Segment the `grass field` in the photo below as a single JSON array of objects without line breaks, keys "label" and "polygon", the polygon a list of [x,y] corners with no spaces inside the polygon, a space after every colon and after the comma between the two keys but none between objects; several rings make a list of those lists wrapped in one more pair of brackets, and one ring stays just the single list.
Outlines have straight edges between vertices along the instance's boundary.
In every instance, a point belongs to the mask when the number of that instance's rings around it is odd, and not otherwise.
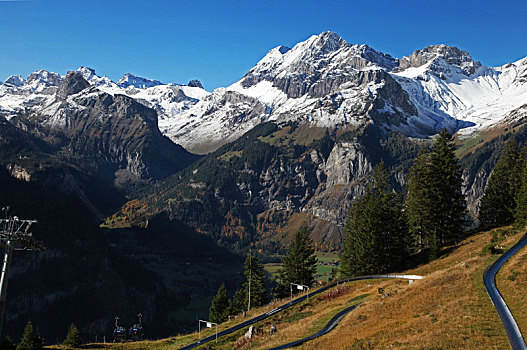
[{"label": "grass field", "polygon": [[[492,254],[488,247],[491,242],[492,232],[485,232],[469,237],[457,246],[444,250],[444,255],[437,260],[405,272],[425,276],[424,280],[418,280],[411,284],[405,280],[387,280],[365,281],[350,283],[334,288],[260,322],[257,326],[263,328],[265,334],[248,341],[244,340],[245,329],[219,339],[218,343],[207,344],[212,349],[265,349],[308,336],[320,330],[331,317],[346,307],[361,303],[358,307],[345,316],[338,326],[328,334],[302,345],[299,349],[440,349],[509,349],[507,338],[497,314],[483,286],[482,275],[485,268],[498,258],[499,254]],[[524,332],[527,324],[527,314],[525,308],[525,299],[527,250],[525,249],[508,263],[498,277],[498,285]],[[97,344],[86,348],[139,349],[173,349],[194,341],[198,338],[196,333],[157,341],[120,344]],[[505,249],[515,243],[524,234],[522,230],[510,227],[499,230],[499,245]],[[287,300],[280,300],[259,309],[254,309],[247,315],[220,325],[220,331],[255,315],[271,310]],[[278,328],[277,334],[269,336],[269,330],[272,324]],[[205,335],[211,335],[212,331],[208,330]]]},{"label": "grass field", "polygon": [[[319,262],[317,266],[317,270],[315,280],[320,281],[327,282],[331,275],[332,269],[337,268],[333,265],[324,265],[327,263],[334,261],[338,261],[339,259],[338,255],[334,253],[318,252],[317,254],[317,258]],[[281,268],[281,263],[268,263],[264,265],[264,270],[269,274],[272,279],[278,274],[278,272]]]}]

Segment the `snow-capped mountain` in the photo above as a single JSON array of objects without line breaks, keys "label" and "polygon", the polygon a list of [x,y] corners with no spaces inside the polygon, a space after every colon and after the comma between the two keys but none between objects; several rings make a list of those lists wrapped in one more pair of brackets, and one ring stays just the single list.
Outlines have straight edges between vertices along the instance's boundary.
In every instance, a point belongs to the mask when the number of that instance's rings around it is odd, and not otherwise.
[{"label": "snow-capped mountain", "polygon": [[[116,83],[106,76],[98,76],[93,68],[81,67],[77,71],[93,86],[104,92],[114,95],[119,94],[128,96],[147,106],[156,110],[161,118],[174,117],[190,107],[209,94],[201,86],[200,81],[191,81],[190,85],[164,84],[157,81],[135,76],[128,73]],[[54,101],[54,95],[58,90],[64,80],[64,76],[43,70],[39,70],[25,79],[20,76],[12,76],[0,85],[0,115],[10,117],[18,112],[29,108],[35,112],[49,110],[50,106]]]},{"label": "snow-capped mountain", "polygon": [[201,153],[216,149],[219,145],[233,140],[263,121],[279,121],[296,120],[316,126],[342,127],[370,122],[379,123],[413,137],[426,137],[434,134],[444,127],[453,132],[463,129],[462,133],[467,134],[495,125],[524,104],[527,94],[525,79],[527,59],[496,68],[484,67],[465,51],[444,45],[431,46],[398,60],[364,45],[350,45],[332,31],[308,38],[291,49],[281,46],[271,49],[266,56],[240,80],[231,86],[217,90],[175,118],[168,116],[159,122],[162,132],[192,151]]},{"label": "snow-capped mountain", "polygon": [[142,89],[151,87],[159,85],[163,85],[164,84],[157,80],[153,80],[141,77],[136,76],[130,73],[126,73],[117,83],[118,86],[124,88],[131,86]]},{"label": "snow-capped mountain", "polygon": [[470,122],[473,126],[459,130],[460,135],[469,135],[480,130],[493,126],[502,121],[527,102],[527,58],[496,68],[482,66],[480,62],[474,61],[467,52],[443,45],[428,47],[402,59],[399,67],[392,74],[408,93],[412,102],[418,109],[420,117],[428,116],[432,118],[442,114],[450,115],[459,120]]},{"label": "snow-capped mountain", "polygon": [[[466,136],[495,125],[505,120],[516,119],[524,115],[527,92],[527,58],[501,67],[487,67],[476,61],[465,51],[445,45],[429,46],[399,60],[365,45],[349,44],[333,32],[324,32],[290,48],[279,46],[271,50],[241,79],[229,87],[216,89],[211,93],[204,90],[199,82],[193,81],[186,85],[168,84],[127,74],[116,83],[109,78],[96,75],[93,69],[82,67],[77,70],[90,84],[111,95],[124,94],[159,112],[159,130],[175,142],[196,153],[207,153],[236,138],[264,121],[297,121],[315,126],[344,128],[372,122],[412,137],[427,137],[436,133],[443,127]],[[10,76],[0,87],[0,115],[9,116],[26,108],[40,109],[52,103],[49,97],[55,93],[63,79],[59,74],[39,70],[25,79],[19,76]]]}]

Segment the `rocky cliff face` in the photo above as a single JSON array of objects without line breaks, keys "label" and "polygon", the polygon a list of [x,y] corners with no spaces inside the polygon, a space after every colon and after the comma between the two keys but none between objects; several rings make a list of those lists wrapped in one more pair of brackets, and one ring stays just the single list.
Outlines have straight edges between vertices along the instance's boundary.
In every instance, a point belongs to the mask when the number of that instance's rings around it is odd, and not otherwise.
[{"label": "rocky cliff face", "polygon": [[417,68],[430,63],[430,70],[437,74],[438,76],[445,77],[445,74],[449,72],[447,67],[452,66],[459,67],[464,75],[468,77],[475,73],[482,66],[480,62],[473,60],[469,53],[456,47],[444,45],[435,45],[426,47],[422,50],[417,50],[408,57],[404,57],[400,60],[399,65],[394,71],[401,71],[410,68]]},{"label": "rocky cliff face", "polygon": [[[437,133],[444,128],[453,133],[465,129],[468,134],[495,125],[506,113],[522,104],[517,96],[526,89],[522,81],[523,61],[504,67],[492,68],[483,66],[465,51],[446,45],[436,45],[427,47],[399,60],[377,51],[366,45],[353,45],[347,43],[334,32],[326,32],[311,37],[291,48],[280,46],[273,49],[236,83],[228,87],[215,90],[209,99],[199,101],[177,115],[167,116],[163,121],[163,132],[192,151],[202,153],[213,151],[223,144],[234,139],[255,126],[254,120],[279,122],[294,121],[320,127],[338,127],[344,125],[363,125],[373,121],[379,126],[399,132],[406,136],[426,138]],[[227,121],[233,115],[244,113],[244,105],[253,103],[251,99],[256,99],[265,107],[247,123],[241,123],[234,131]],[[240,95],[237,102],[227,105],[221,104],[222,96],[230,91],[237,91]],[[215,111],[214,116],[205,112],[211,108]],[[493,96],[493,102],[489,105],[489,96]]]},{"label": "rocky cliff face", "polygon": [[[245,250],[249,241],[269,253],[281,251],[289,233],[296,229],[294,222],[307,220],[313,229],[313,234],[323,249],[338,249],[342,243],[344,223],[354,198],[363,193],[372,167],[383,159],[391,166],[394,184],[400,188],[404,183],[404,177],[398,176],[407,169],[418,148],[398,133],[387,132],[372,125],[337,135],[329,133],[329,129],[308,127],[299,123],[287,123],[279,125],[272,123],[263,123],[244,135],[238,140],[222,147],[217,151],[207,156],[178,176],[167,179],[160,188],[154,189],[147,195],[125,205],[112,220],[123,220],[124,216],[129,224],[142,226],[153,216],[160,212],[168,212],[169,216],[212,236],[223,244],[237,250]],[[146,209],[140,216],[135,213],[136,205]]]},{"label": "rocky cliff face", "polygon": [[334,32],[325,32],[318,36],[313,36],[308,40],[295,46],[291,51],[281,47],[274,49],[241,79],[239,84],[244,88],[249,88],[256,85],[262,81],[269,81],[277,88],[285,93],[291,98],[298,98],[307,94],[308,96],[318,98],[335,93],[341,90],[342,85],[351,81],[357,86],[364,82],[364,76],[357,78],[356,73],[366,69],[392,69],[396,64],[396,60],[389,56],[374,50],[366,45],[351,45],[346,42]]}]

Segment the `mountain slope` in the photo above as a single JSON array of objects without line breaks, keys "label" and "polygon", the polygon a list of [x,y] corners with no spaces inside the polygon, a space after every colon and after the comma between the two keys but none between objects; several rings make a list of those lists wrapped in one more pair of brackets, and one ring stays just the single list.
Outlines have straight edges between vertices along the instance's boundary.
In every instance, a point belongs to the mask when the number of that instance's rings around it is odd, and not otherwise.
[{"label": "mountain slope", "polygon": [[15,179],[0,169],[0,202],[2,206],[10,205],[11,213],[25,219],[35,219],[39,221],[31,228],[35,238],[42,241],[46,248],[44,252],[14,251],[10,272],[4,330],[13,339],[17,340],[29,318],[38,326],[45,339],[61,339],[73,320],[85,337],[107,334],[111,329],[115,315],[119,314],[124,319],[135,319],[136,310],[143,310],[146,322],[152,322],[158,329],[158,335],[168,335],[167,312],[164,307],[170,299],[165,286],[157,276],[134,260],[123,256],[109,245],[103,231],[93,222],[91,215],[79,200],[37,184]]},{"label": "mountain slope", "polygon": [[[271,312],[271,316],[255,325],[264,331],[250,339],[243,339],[249,327],[244,327],[232,334],[219,337],[215,349],[268,349],[300,339],[319,331],[338,312],[350,306],[359,304],[356,308],[347,314],[330,333],[300,345],[299,349],[379,349],[383,348],[404,349],[450,349],[509,348],[509,343],[501,322],[483,286],[481,277],[485,268],[498,258],[498,254],[490,253],[489,246],[509,247],[516,242],[525,232],[510,227],[506,227],[487,232],[479,233],[469,237],[457,246],[444,249],[441,258],[404,272],[423,276],[423,280],[416,280],[409,283],[405,280],[373,280],[340,284],[336,287],[297,305],[275,314],[272,310],[287,301],[279,300],[219,325],[218,331],[234,326],[263,313]],[[512,311],[522,327],[527,321],[522,311],[523,293],[512,294],[525,287],[525,280],[517,273],[518,261],[514,261],[497,276],[508,303],[516,308]],[[140,344],[141,348],[152,350],[173,347],[180,348],[199,340],[196,333],[155,341],[145,341]],[[215,335],[215,329],[204,329],[201,333],[202,338]],[[525,259],[526,249],[518,255],[518,260]],[[278,330],[275,334],[270,334],[271,324]],[[491,236],[496,236],[498,241],[490,244]],[[123,349],[131,348],[136,345],[128,344]],[[118,345],[104,344],[113,348]]]},{"label": "mountain slope", "polygon": [[343,227],[353,199],[363,191],[371,168],[383,159],[391,171],[394,185],[399,188],[404,185],[404,175],[418,150],[417,145],[396,132],[383,130],[371,125],[364,128],[331,135],[327,128],[315,128],[292,122],[280,124],[268,122],[257,126],[237,140],[204,157],[182,172],[165,180],[145,191],[136,199],[127,203],[107,222],[110,226],[123,223],[127,225],[144,226],[158,213],[163,213],[215,238],[221,244],[243,252],[251,245],[268,254],[281,253],[290,235],[302,222],[308,220],[320,249],[331,250],[341,247]]},{"label": "mountain slope", "polygon": [[461,135],[467,136],[496,125],[507,117],[514,111],[524,105],[527,94],[527,58],[498,68],[485,67],[473,60],[467,52],[443,45],[436,45],[414,52],[411,56],[403,58],[399,67],[392,74],[408,93],[412,101],[418,108],[421,115],[430,115],[447,114],[453,116],[457,119],[473,123],[473,126],[460,130]]},{"label": "mountain slope", "polygon": [[[8,121],[3,118],[2,139],[6,146],[2,151],[1,164],[17,177],[49,184],[66,191],[84,192],[80,196],[87,195],[102,212],[121,204],[123,195],[138,186],[162,179],[185,167],[197,158],[161,134],[157,125],[157,112],[124,95],[110,95],[89,84],[79,73],[70,72],[66,77],[50,81],[45,91],[42,81],[36,90],[43,91],[41,102],[27,107],[10,116]],[[18,92],[22,94],[30,87],[26,83]],[[49,78],[49,74],[41,72],[41,76]]]},{"label": "mountain slope", "polygon": [[215,150],[220,145],[235,139],[259,123],[267,121],[297,121],[315,126],[338,127],[345,125],[358,125],[370,122],[398,131],[407,136],[425,138],[436,133],[445,127],[452,132],[465,129],[463,135],[470,135],[493,126],[510,117],[519,118],[511,113],[525,104],[524,98],[527,94],[527,59],[496,68],[482,66],[466,52],[457,48],[444,45],[431,46],[398,60],[364,45],[350,45],[333,32],[324,32],[296,45],[292,49],[282,46],[273,49],[239,81],[229,87],[218,89],[176,117],[168,117],[161,122],[163,132],[190,150],[200,153]]}]

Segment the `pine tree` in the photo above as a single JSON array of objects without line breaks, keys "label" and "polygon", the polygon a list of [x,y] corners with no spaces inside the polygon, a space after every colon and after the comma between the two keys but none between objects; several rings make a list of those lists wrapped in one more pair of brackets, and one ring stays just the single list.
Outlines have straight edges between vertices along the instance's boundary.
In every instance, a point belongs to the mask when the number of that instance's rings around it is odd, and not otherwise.
[{"label": "pine tree", "polygon": [[227,320],[230,314],[231,310],[231,304],[229,299],[227,296],[227,292],[224,284],[221,284],[215,297],[213,298],[211,306],[209,310],[209,318],[211,322],[221,323]]},{"label": "pine tree", "polygon": [[450,136],[444,128],[436,140],[430,153],[422,153],[415,162],[409,177],[409,190],[406,203],[406,211],[411,232],[419,239],[421,245],[418,249],[425,247],[430,248],[430,258],[436,258],[442,245],[449,243],[456,243],[462,238],[466,221],[466,205],[465,198],[462,192],[462,176],[460,166],[455,154],[455,146]]},{"label": "pine tree", "polygon": [[420,251],[428,245],[426,241],[428,228],[426,223],[430,220],[427,217],[428,212],[426,209],[431,205],[427,202],[430,200],[429,189],[427,185],[427,166],[429,163],[429,153],[422,149],[408,173],[408,191],[405,202],[406,213],[408,221],[408,225],[409,233],[413,240],[409,246],[416,251]]},{"label": "pine tree", "polygon": [[403,214],[401,197],[389,189],[388,174],[382,162],[374,170],[372,180],[367,187],[365,194],[354,202],[346,223],[345,244],[340,259],[340,271],[342,278],[348,278],[358,275],[386,272],[401,268],[403,260],[407,253],[407,231],[406,220]]},{"label": "pine tree", "polygon": [[76,326],[72,323],[69,329],[63,344],[64,345],[74,348],[78,348],[82,343],[82,342],[80,338],[79,332]]},{"label": "pine tree", "polygon": [[246,277],[246,281],[243,286],[244,294],[244,304],[247,308],[249,304],[249,280],[250,282],[250,307],[256,307],[265,305],[267,301],[267,294],[264,281],[265,272],[262,265],[256,257],[252,255],[249,255],[246,260],[244,264],[244,273]]},{"label": "pine tree", "polygon": [[233,314],[237,314],[247,309],[247,304],[245,303],[246,299],[246,290],[243,286],[241,289],[236,290],[236,291],[232,299],[232,306],[231,306]]},{"label": "pine tree", "polygon": [[430,162],[430,171],[429,175],[431,191],[431,216],[434,223],[435,231],[434,233],[441,245],[447,243],[456,243],[460,241],[462,237],[466,223],[466,202],[465,197],[462,192],[462,186],[463,182],[462,178],[461,167],[455,155],[455,146],[450,136],[444,128],[436,141],[432,150]]},{"label": "pine tree", "polygon": [[282,260],[282,269],[280,272],[280,281],[284,288],[289,289],[291,283],[293,283],[310,286],[314,283],[314,277],[317,267],[317,261],[312,240],[309,235],[308,229],[305,223],[295,234],[288,250],[287,254]]},{"label": "pine tree", "polygon": [[523,169],[521,177],[521,186],[516,197],[515,219],[520,220],[527,220],[527,164],[523,165]]},{"label": "pine tree", "polygon": [[514,220],[516,208],[516,197],[522,186],[521,177],[523,165],[523,158],[519,149],[515,141],[511,140],[505,144],[504,148],[501,155],[494,168],[486,186],[484,195],[481,201],[479,216],[482,225],[486,227],[492,227],[502,225],[509,224]]},{"label": "pine tree", "polygon": [[20,342],[17,347],[17,350],[38,350],[43,348],[43,341],[39,333],[39,331],[34,329],[32,324],[29,319],[23,334]]}]

